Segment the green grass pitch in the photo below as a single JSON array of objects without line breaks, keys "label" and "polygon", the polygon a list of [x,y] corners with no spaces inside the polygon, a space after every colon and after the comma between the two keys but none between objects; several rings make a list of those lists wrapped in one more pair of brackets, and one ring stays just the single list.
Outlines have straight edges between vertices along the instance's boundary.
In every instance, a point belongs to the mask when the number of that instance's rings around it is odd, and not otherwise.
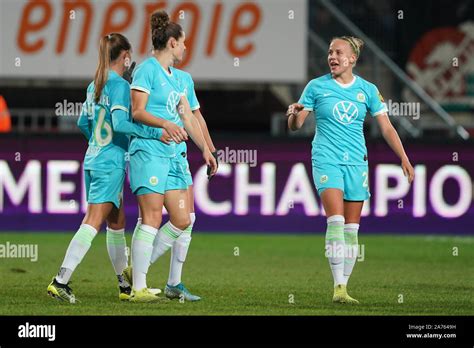
[{"label": "green grass pitch", "polygon": [[[349,284],[349,293],[362,302],[360,306],[332,304],[332,279],[327,260],[324,256],[324,239],[322,235],[278,235],[206,234],[197,232],[193,234],[193,240],[184,270],[183,279],[187,287],[204,298],[200,303],[181,303],[177,300],[164,303],[144,304],[122,303],[118,301],[115,275],[106,251],[105,233],[101,233],[94,241],[93,246],[73,276],[71,286],[80,302],[76,305],[62,304],[47,296],[45,289],[61,263],[72,233],[0,233],[0,243],[38,244],[38,261],[33,263],[28,259],[0,258],[0,271],[2,282],[0,289],[0,315],[474,315],[474,237],[401,236],[393,235],[360,235],[359,242],[365,246],[365,260],[357,263]],[[168,276],[169,253],[151,266],[148,275],[148,284],[162,289]],[[128,246],[132,236],[127,234]]]}]

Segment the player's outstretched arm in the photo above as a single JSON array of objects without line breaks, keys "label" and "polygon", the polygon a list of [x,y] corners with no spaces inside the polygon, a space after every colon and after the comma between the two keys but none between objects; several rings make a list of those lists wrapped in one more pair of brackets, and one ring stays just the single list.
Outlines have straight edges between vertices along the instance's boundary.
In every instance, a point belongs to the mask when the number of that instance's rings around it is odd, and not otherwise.
[{"label": "player's outstretched arm", "polygon": [[402,143],[400,139],[396,130],[391,123],[386,112],[377,116],[376,117],[378,123],[382,134],[385,140],[400,159],[402,168],[405,175],[408,179],[409,183],[413,182],[414,176],[414,170],[405,151]]},{"label": "player's outstretched arm", "polygon": [[174,142],[179,143],[188,139],[186,133],[183,128],[180,127],[172,122],[166,120],[159,117],[156,117],[146,111],[145,109],[148,99],[148,94],[144,92],[132,89],[132,111],[133,119],[139,122],[151,127],[164,128],[167,133],[172,139]]},{"label": "player's outstretched arm", "polygon": [[197,120],[194,116],[190,108],[189,103],[186,97],[182,95],[178,108],[178,112],[183,122],[185,128],[188,133],[193,141],[203,153],[203,157],[207,165],[211,167],[210,176],[214,175],[217,170],[217,165],[216,160],[212,154],[205,140],[201,129]]},{"label": "player's outstretched arm", "polygon": [[288,118],[288,126],[291,131],[295,131],[301,128],[304,123],[305,120],[309,114],[309,111],[305,110],[302,109],[304,109],[304,105],[297,103],[292,103],[294,104],[289,105],[288,109],[286,113],[286,114]]}]

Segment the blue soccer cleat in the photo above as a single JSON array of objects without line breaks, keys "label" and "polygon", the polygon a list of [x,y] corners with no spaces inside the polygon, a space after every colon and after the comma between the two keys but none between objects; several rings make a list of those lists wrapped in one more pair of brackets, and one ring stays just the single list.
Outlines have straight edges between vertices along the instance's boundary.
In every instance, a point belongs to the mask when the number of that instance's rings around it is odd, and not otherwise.
[{"label": "blue soccer cleat", "polygon": [[172,299],[178,298],[183,300],[192,302],[201,300],[201,297],[191,294],[187,288],[185,287],[183,283],[179,283],[178,285],[174,286],[169,285],[167,284],[164,291],[167,298]]}]

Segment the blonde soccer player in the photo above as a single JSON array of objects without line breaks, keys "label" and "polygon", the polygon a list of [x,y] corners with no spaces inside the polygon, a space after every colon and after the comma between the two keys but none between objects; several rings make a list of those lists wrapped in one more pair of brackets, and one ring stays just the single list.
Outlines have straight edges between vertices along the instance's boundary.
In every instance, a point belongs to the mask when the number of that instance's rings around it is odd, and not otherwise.
[{"label": "blonde soccer player", "polygon": [[387,114],[387,107],[376,86],[352,72],[363,46],[363,41],[355,37],[343,36],[332,39],[329,46],[327,62],[331,73],[313,79],[308,83],[297,103],[290,105],[287,112],[289,129],[295,131],[302,126],[309,113],[314,112],[316,123],[316,130],[312,145],[312,162],[313,180],[327,216],[326,243],[326,251],[334,281],[333,302],[356,304],[360,302],[349,295],[346,288],[357,258],[358,242],[358,233],[363,202],[370,197],[368,179],[368,156],[363,131],[363,124],[367,111],[376,120],[386,141],[399,158],[404,173],[410,183],[414,177],[414,171],[400,139]]}]

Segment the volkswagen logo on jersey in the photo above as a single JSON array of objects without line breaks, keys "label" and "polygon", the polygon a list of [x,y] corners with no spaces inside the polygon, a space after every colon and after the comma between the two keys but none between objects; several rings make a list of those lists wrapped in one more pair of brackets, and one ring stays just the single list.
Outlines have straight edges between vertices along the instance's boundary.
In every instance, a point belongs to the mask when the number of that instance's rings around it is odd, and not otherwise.
[{"label": "volkswagen logo on jersey", "polygon": [[179,103],[180,99],[180,95],[178,92],[174,91],[173,91],[169,93],[166,106],[167,110],[171,116],[172,115],[176,117],[177,116],[178,116],[177,110],[177,106]]},{"label": "volkswagen logo on jersey", "polygon": [[349,124],[353,122],[358,116],[358,110],[357,108],[352,102],[348,101],[341,101],[337,103],[336,103],[333,109],[333,115],[337,121],[343,124]]}]

